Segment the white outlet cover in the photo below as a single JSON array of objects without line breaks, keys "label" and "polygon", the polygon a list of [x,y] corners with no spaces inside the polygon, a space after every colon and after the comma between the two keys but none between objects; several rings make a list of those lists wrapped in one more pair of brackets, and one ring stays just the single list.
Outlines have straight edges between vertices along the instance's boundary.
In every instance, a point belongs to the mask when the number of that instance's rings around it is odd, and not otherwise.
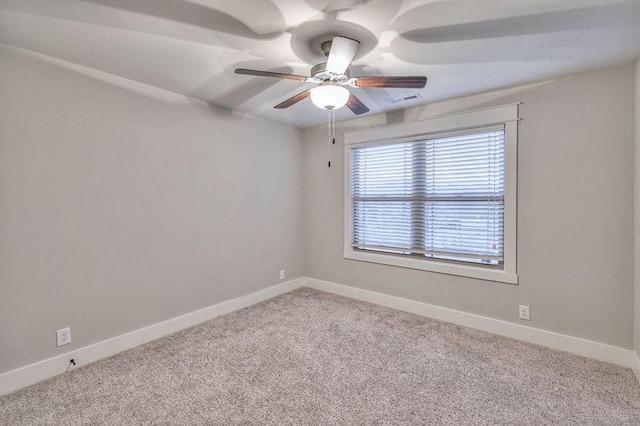
[{"label": "white outlet cover", "polygon": [[285,279],[285,270],[281,270],[280,273],[279,277],[280,277],[281,280]]},{"label": "white outlet cover", "polygon": [[526,305],[519,305],[519,318],[523,320],[530,320],[530,307]]},{"label": "white outlet cover", "polygon": [[56,334],[57,338],[57,346],[59,347],[71,343],[71,332],[70,327],[68,327],[63,329],[57,330]]}]

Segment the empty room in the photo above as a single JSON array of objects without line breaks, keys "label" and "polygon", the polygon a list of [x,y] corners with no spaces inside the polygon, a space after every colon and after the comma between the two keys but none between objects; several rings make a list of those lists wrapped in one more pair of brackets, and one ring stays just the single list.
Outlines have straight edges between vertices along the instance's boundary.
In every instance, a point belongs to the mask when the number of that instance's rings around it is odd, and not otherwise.
[{"label": "empty room", "polygon": [[250,425],[633,425],[640,419],[640,0],[0,0],[0,425]]}]

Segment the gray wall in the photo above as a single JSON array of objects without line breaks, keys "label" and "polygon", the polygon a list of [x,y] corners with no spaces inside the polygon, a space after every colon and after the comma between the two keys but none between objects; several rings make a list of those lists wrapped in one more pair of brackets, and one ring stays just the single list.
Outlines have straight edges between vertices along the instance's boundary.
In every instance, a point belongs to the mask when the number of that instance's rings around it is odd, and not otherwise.
[{"label": "gray wall", "polygon": [[[518,270],[521,284],[517,286],[343,259],[343,150],[337,143],[332,150],[334,168],[328,170],[326,129],[310,129],[304,135],[306,272],[308,276],[518,323],[518,304],[530,304],[532,320],[523,324],[628,348],[633,347],[633,274],[634,94],[634,66],[621,67],[581,74],[558,80],[406,110],[404,120],[411,120],[473,108],[522,101],[519,139]],[[385,115],[379,115],[341,124],[340,131],[385,124]]]},{"label": "gray wall", "polygon": [[634,280],[634,298],[635,304],[634,315],[634,350],[640,354],[640,59],[636,65],[635,96],[635,191],[635,213],[634,211],[635,225],[634,231],[635,239],[635,244],[634,257],[635,261]]},{"label": "gray wall", "polygon": [[[518,303],[531,304],[532,321],[524,324],[625,347],[633,346],[633,200],[634,66],[628,66],[581,74],[569,78],[409,109],[402,114],[369,116],[340,125],[341,131],[385,124],[387,119],[412,119],[523,100],[519,160],[518,265],[521,285],[515,286],[342,259],[343,176],[342,147],[332,147],[334,168],[327,169],[326,128],[298,131],[282,125],[189,102],[145,87],[136,88],[155,97],[143,96],[54,65],[24,52],[0,46],[0,325],[0,373],[39,360],[278,283],[278,270],[287,269],[287,279],[305,275],[516,322]],[[55,348],[55,329],[72,326],[73,344]]]},{"label": "gray wall", "polygon": [[[1,372],[279,283],[279,269],[286,269],[288,279],[303,275],[300,133],[287,126],[215,110],[205,105],[150,99],[68,70],[20,51],[0,46],[0,325],[0,372]],[[59,348],[55,346],[55,329],[71,325],[73,344]]]}]

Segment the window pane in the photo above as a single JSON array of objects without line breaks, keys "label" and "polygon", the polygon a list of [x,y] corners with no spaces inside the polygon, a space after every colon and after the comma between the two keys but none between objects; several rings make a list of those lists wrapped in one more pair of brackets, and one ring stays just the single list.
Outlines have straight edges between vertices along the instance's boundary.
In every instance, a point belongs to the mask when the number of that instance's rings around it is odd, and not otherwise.
[{"label": "window pane", "polygon": [[367,146],[351,149],[352,243],[358,249],[477,263],[488,265],[499,265],[503,262],[504,236],[504,173],[505,152],[504,130],[479,131],[417,141]]},{"label": "window pane", "polygon": [[354,231],[353,240],[355,246],[359,248],[374,247],[381,250],[408,253],[411,247],[411,205],[407,202],[371,202],[364,201],[353,204]]},{"label": "window pane", "polygon": [[376,196],[412,196],[412,178],[413,174],[412,157],[412,144],[405,143],[392,145],[375,146],[354,150],[352,162],[352,194],[357,197]]},{"label": "window pane", "polygon": [[501,262],[503,250],[503,223],[504,211],[502,199],[498,201],[477,201],[437,202],[425,203],[425,214],[428,225],[425,230],[425,244],[432,257],[449,259],[457,257],[461,260],[496,265]]}]

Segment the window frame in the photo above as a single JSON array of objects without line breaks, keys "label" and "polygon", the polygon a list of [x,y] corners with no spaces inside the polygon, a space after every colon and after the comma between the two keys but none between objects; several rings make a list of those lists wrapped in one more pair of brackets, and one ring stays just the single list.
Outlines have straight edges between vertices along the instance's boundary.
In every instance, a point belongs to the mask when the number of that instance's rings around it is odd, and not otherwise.
[{"label": "window frame", "polygon": [[[518,278],[516,266],[517,232],[517,168],[518,112],[520,103],[440,116],[419,121],[402,123],[349,132],[344,134],[344,247],[343,258],[347,259],[466,277],[518,285]],[[460,262],[417,258],[354,250],[351,244],[352,234],[352,226],[351,163],[351,149],[357,147],[430,138],[438,134],[490,127],[503,124],[505,133],[505,178],[504,201],[504,259],[502,268],[476,266]]]}]

